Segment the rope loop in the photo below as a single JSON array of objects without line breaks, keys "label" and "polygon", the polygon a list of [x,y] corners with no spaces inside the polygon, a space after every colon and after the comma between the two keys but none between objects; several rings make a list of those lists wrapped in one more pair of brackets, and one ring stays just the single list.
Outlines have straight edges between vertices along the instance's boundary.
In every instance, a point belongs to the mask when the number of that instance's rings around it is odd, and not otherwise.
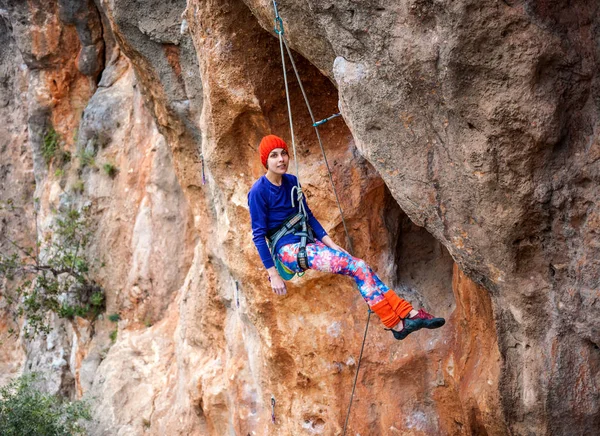
[{"label": "rope loop", "polygon": [[[296,207],[294,199],[294,197],[296,197],[296,201],[298,201],[299,207],[302,203],[303,193],[301,187],[297,185],[292,188],[291,193],[291,199],[292,207]],[[294,192],[296,192],[296,195],[294,195]]]},{"label": "rope loop", "polygon": [[296,191],[296,200],[298,203],[298,207],[299,213],[303,214],[303,216],[307,216],[306,210],[303,200],[302,202],[304,195],[301,187],[298,183],[298,185],[294,186],[291,191],[291,197],[292,207],[296,207],[296,205],[294,200],[295,194],[294,196],[294,191]]},{"label": "rope loop", "polygon": [[294,192],[296,192],[296,197],[298,202],[301,202],[303,195],[303,194],[302,190],[300,186],[297,185],[293,187],[291,191],[291,197],[292,207],[295,207],[294,197]]}]

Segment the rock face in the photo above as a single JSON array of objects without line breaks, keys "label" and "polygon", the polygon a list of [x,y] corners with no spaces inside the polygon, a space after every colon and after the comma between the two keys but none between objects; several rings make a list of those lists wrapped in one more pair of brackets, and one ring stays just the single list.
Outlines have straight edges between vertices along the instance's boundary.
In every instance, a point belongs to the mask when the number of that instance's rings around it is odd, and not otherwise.
[{"label": "rock face", "polygon": [[[575,1],[567,7],[561,2],[435,2],[341,2],[287,2],[280,8],[291,44],[337,83],[343,113],[361,153],[374,165],[400,206],[415,223],[422,225],[445,245],[457,263],[492,294],[502,360],[502,405],[511,428],[518,433],[585,433],[598,424],[598,376],[594,369],[599,359],[597,314],[593,308],[600,286],[597,234],[599,160],[598,117],[598,5]],[[266,29],[271,27],[270,1],[247,1]],[[565,395],[555,390],[559,386],[582,386]],[[329,47],[323,50],[314,48],[324,35]]]},{"label": "rock face", "polygon": [[[0,19],[0,102],[0,117],[3,121],[0,125],[0,203],[3,209],[8,201],[12,199],[15,207],[19,212],[19,219],[8,224],[3,215],[0,221],[0,234],[3,238],[0,249],[6,249],[5,237],[25,246],[31,246],[33,239],[26,236],[34,231],[32,219],[32,208],[27,206],[36,187],[32,171],[31,154],[26,145],[27,131],[27,71],[23,66],[20,53],[11,35],[10,28],[5,16]],[[0,332],[2,346],[0,348],[0,384],[4,385],[12,375],[20,372],[26,356],[17,338],[7,336],[11,325],[10,311],[4,295],[0,295]]]},{"label": "rock face", "polygon": [[[89,254],[105,262],[95,278],[107,292],[107,314],[119,313],[120,322],[52,319],[52,334],[32,341],[7,335],[10,327],[18,329],[5,300],[0,297],[0,382],[26,369],[48,373],[47,390],[93,400],[95,419],[89,426],[89,434],[270,434],[342,434],[368,312],[349,279],[311,272],[289,283],[286,298],[273,295],[251,239],[246,193],[263,171],[255,150],[262,136],[272,132],[290,140],[278,42],[273,31],[273,4],[265,0],[186,1],[126,0],[23,2],[0,0],[0,137],[0,199],[21,207],[18,219],[3,212],[0,233],[32,246],[37,222],[40,234],[49,231],[54,208],[65,203],[91,209],[95,239]],[[447,318],[447,325],[437,332],[419,332],[398,344],[372,316],[347,434],[592,434],[599,427],[600,345],[597,301],[600,293],[599,111],[600,7],[591,2],[478,2],[474,1],[334,2],[289,0],[279,5],[285,31],[317,120],[341,110],[342,116],[320,127],[355,251],[394,289],[415,304]],[[342,223],[299,86],[292,82],[290,90],[298,146],[299,174],[312,209],[335,241],[345,241]],[[74,158],[69,163],[45,162],[42,155],[43,138],[51,125]],[[112,179],[101,168],[106,162],[119,169]],[[83,155],[94,155],[95,165],[83,165]],[[34,215],[33,197],[41,199]]]}]

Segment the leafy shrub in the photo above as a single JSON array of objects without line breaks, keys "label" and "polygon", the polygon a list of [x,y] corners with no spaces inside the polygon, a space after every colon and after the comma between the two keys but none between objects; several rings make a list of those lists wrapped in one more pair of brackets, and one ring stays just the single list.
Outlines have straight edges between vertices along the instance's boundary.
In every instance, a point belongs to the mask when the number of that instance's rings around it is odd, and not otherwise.
[{"label": "leafy shrub", "polygon": [[108,318],[111,322],[115,322],[115,323],[119,321],[120,319],[120,315],[117,313],[113,313],[109,315]]},{"label": "leafy shrub", "polygon": [[117,337],[118,333],[118,330],[116,329],[112,331],[109,336],[110,339],[112,343],[116,342]]},{"label": "leafy shrub", "polygon": [[91,297],[90,300],[92,306],[101,307],[103,306],[104,302],[104,294],[101,292],[94,292]]},{"label": "leafy shrub", "polygon": [[64,303],[66,304],[61,305],[58,312],[59,317],[68,319],[72,319],[75,317],[76,313],[76,308],[72,305],[68,304]]},{"label": "leafy shrub", "polygon": [[78,179],[73,185],[72,188],[75,193],[82,194],[84,191],[85,186],[83,181],[82,179]]},{"label": "leafy shrub", "polygon": [[5,294],[7,302],[13,306],[15,315],[26,319],[24,331],[26,337],[33,336],[41,332],[48,333],[50,329],[47,322],[47,312],[55,312],[59,317],[71,319],[75,316],[86,317],[94,320],[104,309],[105,302],[104,291],[90,278],[90,271],[96,267],[85,255],[91,234],[84,213],[74,209],[67,209],[60,212],[51,227],[53,232],[40,254],[39,243],[35,252],[31,249],[21,247],[4,235],[0,235],[16,248],[14,253],[0,252],[0,277],[5,277],[9,280],[13,280],[18,276],[23,277],[22,282],[16,288],[14,294]]},{"label": "leafy shrub", "polygon": [[59,149],[59,142],[60,138],[58,134],[53,127],[50,127],[44,136],[42,147],[42,155],[47,165],[49,165],[51,160]]},{"label": "leafy shrub", "polygon": [[105,163],[103,166],[103,168],[105,172],[109,177],[114,178],[116,175],[118,171],[117,167],[114,164],[110,163]]},{"label": "leafy shrub", "polygon": [[82,167],[90,166],[91,167],[95,166],[95,153],[91,151],[86,151],[88,150],[84,149],[79,152],[78,157]]},{"label": "leafy shrub", "polygon": [[49,435],[58,436],[84,435],[85,431],[79,421],[92,419],[89,405],[83,401],[67,402],[63,401],[58,397],[43,393],[36,389],[34,385],[37,375],[28,374],[12,381],[0,389],[0,435],[9,436]]}]

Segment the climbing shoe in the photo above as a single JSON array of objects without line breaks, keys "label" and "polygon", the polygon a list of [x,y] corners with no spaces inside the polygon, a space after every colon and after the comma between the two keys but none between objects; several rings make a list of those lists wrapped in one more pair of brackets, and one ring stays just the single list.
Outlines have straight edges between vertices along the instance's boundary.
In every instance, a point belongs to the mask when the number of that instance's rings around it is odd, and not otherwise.
[{"label": "climbing shoe", "polygon": [[402,340],[410,334],[423,328],[434,329],[441,327],[445,324],[445,318],[435,318],[431,315],[422,309],[421,308],[414,317],[402,319],[403,324],[403,328],[401,331],[391,330],[396,340]]}]

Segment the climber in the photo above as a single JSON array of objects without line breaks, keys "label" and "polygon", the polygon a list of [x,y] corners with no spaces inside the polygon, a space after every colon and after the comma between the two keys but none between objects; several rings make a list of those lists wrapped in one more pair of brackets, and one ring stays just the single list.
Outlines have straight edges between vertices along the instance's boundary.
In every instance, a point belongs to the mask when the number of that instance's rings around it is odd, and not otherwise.
[{"label": "climber", "polygon": [[[287,173],[289,157],[287,144],[280,138],[274,135],[268,135],[261,140],[259,147],[260,158],[267,172],[256,181],[249,192],[248,198],[254,242],[263,263],[268,272],[272,290],[278,295],[286,295],[286,289],[282,274],[288,279],[295,273],[301,273],[307,268],[350,276],[354,278],[363,297],[371,309],[379,316],[383,323],[396,339],[402,340],[411,333],[423,328],[434,329],[443,326],[446,321],[442,318],[435,318],[422,309],[417,311],[406,301],[401,298],[383,284],[377,276],[363,260],[354,257],[332,240],[311,212],[304,198],[301,199],[306,213],[307,229],[302,229],[297,219],[296,207],[292,205],[293,191],[297,184],[296,177]],[[278,231],[287,224],[290,230]],[[298,257],[305,252],[305,258]]]}]

